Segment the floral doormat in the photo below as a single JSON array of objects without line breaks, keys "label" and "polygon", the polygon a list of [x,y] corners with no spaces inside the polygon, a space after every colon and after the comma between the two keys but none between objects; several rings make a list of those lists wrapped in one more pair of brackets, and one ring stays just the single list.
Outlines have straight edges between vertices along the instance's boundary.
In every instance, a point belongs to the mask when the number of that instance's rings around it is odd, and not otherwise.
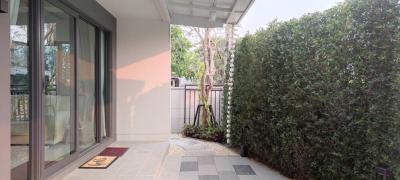
[{"label": "floral doormat", "polygon": [[85,163],[81,166],[80,167],[80,168],[87,169],[105,169],[109,167],[118,157],[119,156],[95,156],[95,157],[91,159]]},{"label": "floral doormat", "polygon": [[80,168],[87,169],[106,169],[121,156],[129,149],[127,148],[119,148],[109,147],[104,150],[96,156],[91,159],[80,166]]}]

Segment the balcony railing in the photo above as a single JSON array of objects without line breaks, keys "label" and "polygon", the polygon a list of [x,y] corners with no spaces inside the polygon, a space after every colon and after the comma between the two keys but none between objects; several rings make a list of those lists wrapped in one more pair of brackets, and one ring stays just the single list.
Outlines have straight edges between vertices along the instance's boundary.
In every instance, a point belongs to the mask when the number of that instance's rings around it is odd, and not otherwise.
[{"label": "balcony railing", "polygon": [[15,85],[11,87],[11,120],[14,121],[28,121],[29,119],[29,94],[28,87],[26,86],[21,86]]}]

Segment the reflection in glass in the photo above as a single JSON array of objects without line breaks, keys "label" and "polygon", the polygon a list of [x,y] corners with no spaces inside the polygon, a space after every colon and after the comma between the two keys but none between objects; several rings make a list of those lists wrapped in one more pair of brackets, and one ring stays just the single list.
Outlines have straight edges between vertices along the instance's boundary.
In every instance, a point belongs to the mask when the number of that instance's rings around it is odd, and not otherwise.
[{"label": "reflection in glass", "polygon": [[106,67],[107,69],[106,64],[107,57],[106,59],[107,54],[106,49],[107,49],[106,44],[106,35],[103,30],[102,32],[101,30],[100,37],[100,109],[101,117],[100,115],[101,121],[101,133],[103,138],[106,137],[107,137],[107,133],[106,129],[108,129],[108,124],[106,124],[106,112],[105,108],[106,90],[106,79],[105,77]]},{"label": "reflection in glass", "polygon": [[43,27],[44,45],[44,67],[45,83],[43,105],[44,103],[43,111],[45,122],[45,159],[46,167],[67,157],[75,151],[74,142],[74,76],[74,36],[73,25],[74,21],[73,17],[56,7],[45,1],[44,6],[44,23]]},{"label": "reflection in glass", "polygon": [[28,179],[28,171],[29,151],[30,143],[29,138],[30,134],[29,129],[30,120],[29,115],[29,103],[30,99],[29,94],[28,62],[29,52],[28,38],[29,10],[29,0],[9,0],[10,10],[10,59],[11,61],[10,80],[11,106],[11,169],[12,167],[11,179],[15,180],[20,179]]},{"label": "reflection in glass", "polygon": [[79,70],[78,90],[79,100],[79,120],[78,124],[79,144],[79,148],[83,150],[95,144],[96,142],[96,133],[95,110],[95,67],[96,31],[95,27],[85,22],[86,21],[79,20],[79,35],[80,43],[79,47],[80,51]]}]

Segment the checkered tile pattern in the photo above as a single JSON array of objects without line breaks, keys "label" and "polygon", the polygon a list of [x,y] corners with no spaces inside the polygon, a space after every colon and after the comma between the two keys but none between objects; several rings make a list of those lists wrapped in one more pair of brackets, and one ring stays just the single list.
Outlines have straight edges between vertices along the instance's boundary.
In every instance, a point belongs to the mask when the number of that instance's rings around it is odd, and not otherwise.
[{"label": "checkered tile pattern", "polygon": [[232,180],[253,179],[257,179],[256,173],[250,165],[246,163],[245,159],[240,157],[227,157],[209,156],[186,156],[182,157],[181,165],[180,168],[181,176],[192,176],[192,177],[197,175],[199,180]]}]

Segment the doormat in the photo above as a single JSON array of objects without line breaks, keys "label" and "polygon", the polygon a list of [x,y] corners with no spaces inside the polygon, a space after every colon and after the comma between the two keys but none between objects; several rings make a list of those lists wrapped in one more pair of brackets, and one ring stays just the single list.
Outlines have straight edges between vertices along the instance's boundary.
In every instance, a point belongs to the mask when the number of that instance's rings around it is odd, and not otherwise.
[{"label": "doormat", "polygon": [[108,147],[99,154],[97,155],[102,156],[122,156],[128,149],[128,148],[112,147]]},{"label": "doormat", "polygon": [[95,157],[91,159],[85,163],[81,166],[80,167],[80,168],[85,169],[106,169],[119,157],[117,156],[95,156]]},{"label": "doormat", "polygon": [[80,168],[85,169],[106,169],[121,156],[128,150],[128,148],[110,147],[104,150],[96,156],[91,159],[80,166]]}]

